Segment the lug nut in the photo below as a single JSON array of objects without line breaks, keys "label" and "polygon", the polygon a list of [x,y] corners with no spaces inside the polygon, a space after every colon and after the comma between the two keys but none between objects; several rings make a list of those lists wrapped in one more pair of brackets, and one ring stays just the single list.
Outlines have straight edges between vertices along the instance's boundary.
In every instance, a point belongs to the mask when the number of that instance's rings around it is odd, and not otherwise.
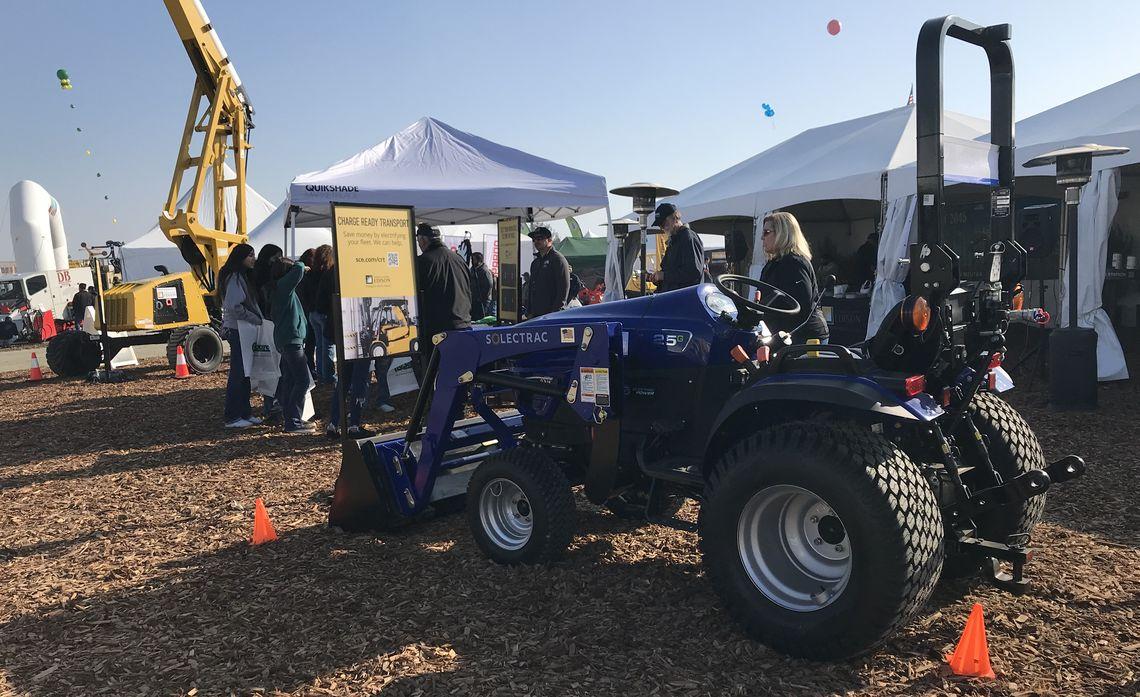
[{"label": "lug nut", "polygon": [[814,544],[818,546],[822,544],[822,539],[818,537],[813,540]]},{"label": "lug nut", "polygon": [[814,515],[810,516],[809,521],[814,524],[819,522],[819,517]]},{"label": "lug nut", "polygon": [[841,553],[845,550],[844,546],[840,544],[835,546],[835,551]]}]

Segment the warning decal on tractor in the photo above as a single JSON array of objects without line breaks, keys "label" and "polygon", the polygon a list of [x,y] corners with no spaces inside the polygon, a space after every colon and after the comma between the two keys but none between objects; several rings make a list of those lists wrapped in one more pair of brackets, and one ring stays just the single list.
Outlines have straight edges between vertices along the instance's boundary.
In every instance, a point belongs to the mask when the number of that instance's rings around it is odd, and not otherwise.
[{"label": "warning decal on tractor", "polygon": [[596,394],[596,403],[600,406],[610,406],[610,391],[609,368],[594,368],[594,378]]},{"label": "warning decal on tractor", "polygon": [[584,367],[580,369],[581,377],[580,383],[581,399],[583,403],[596,403],[595,368]]},{"label": "warning decal on tractor", "polygon": [[581,399],[582,403],[595,403],[601,406],[608,406],[610,402],[609,368],[598,368],[582,367],[580,371]]},{"label": "warning decal on tractor", "polygon": [[566,343],[571,344],[575,342],[575,333],[573,327],[562,327],[560,330],[561,343]]}]

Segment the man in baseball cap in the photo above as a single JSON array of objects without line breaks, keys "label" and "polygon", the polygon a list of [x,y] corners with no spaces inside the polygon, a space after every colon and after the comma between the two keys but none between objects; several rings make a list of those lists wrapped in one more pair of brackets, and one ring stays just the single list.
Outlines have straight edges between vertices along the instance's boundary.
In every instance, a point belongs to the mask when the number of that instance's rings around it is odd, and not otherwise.
[{"label": "man in baseball cap", "polygon": [[443,244],[440,230],[422,222],[416,229],[416,241],[421,252],[415,260],[415,270],[418,289],[418,305],[419,323],[417,335],[420,357],[420,361],[412,361],[418,381],[422,382],[422,375],[434,346],[431,337],[441,332],[470,328],[471,295],[468,270],[464,261],[458,255]]},{"label": "man in baseball cap", "polygon": [[703,246],[699,236],[682,223],[680,212],[674,204],[662,203],[656,208],[653,226],[660,229],[660,233],[669,235],[666,251],[663,258],[659,260],[658,269],[654,276],[658,292],[665,292],[696,285],[703,281],[705,270],[705,262]]},{"label": "man in baseball cap", "polygon": [[529,234],[533,242],[536,254],[531,266],[526,303],[528,318],[533,318],[561,310],[566,305],[570,284],[569,264],[563,255],[554,249],[551,230],[544,225],[533,229]]}]

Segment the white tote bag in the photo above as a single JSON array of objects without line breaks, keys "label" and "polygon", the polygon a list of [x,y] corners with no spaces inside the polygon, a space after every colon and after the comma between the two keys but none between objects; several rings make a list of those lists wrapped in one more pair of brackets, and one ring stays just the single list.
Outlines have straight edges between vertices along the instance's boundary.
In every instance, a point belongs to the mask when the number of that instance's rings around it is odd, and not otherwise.
[{"label": "white tote bag", "polygon": [[277,383],[280,377],[280,357],[274,346],[273,337],[273,322],[264,319],[261,325],[248,325],[244,322],[239,324],[243,348],[243,359],[246,342],[246,333],[256,329],[256,334],[249,344],[248,375],[251,381],[251,390],[266,396],[272,396],[276,393]]}]

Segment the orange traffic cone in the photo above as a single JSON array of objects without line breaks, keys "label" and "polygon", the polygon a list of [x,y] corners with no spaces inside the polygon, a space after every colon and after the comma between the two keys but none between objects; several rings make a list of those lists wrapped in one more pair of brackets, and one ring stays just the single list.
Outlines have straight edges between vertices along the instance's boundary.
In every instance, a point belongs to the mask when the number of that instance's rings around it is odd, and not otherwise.
[{"label": "orange traffic cone", "polygon": [[258,497],[255,502],[254,521],[254,526],[252,540],[252,545],[259,545],[267,542],[276,541],[277,537],[275,530],[269,518],[262,499]]},{"label": "orange traffic cone", "polygon": [[175,370],[175,378],[179,379],[191,377],[185,358],[182,346],[178,346]]},{"label": "orange traffic cone", "polygon": [[975,603],[968,619],[965,629],[953,655],[946,657],[950,667],[955,675],[992,679],[997,678],[991,667],[988,652],[988,647],[985,630],[983,611],[981,604]]},{"label": "orange traffic cone", "polygon": [[39,381],[43,380],[43,374],[41,369],[35,351],[31,355],[31,366],[28,381]]}]

